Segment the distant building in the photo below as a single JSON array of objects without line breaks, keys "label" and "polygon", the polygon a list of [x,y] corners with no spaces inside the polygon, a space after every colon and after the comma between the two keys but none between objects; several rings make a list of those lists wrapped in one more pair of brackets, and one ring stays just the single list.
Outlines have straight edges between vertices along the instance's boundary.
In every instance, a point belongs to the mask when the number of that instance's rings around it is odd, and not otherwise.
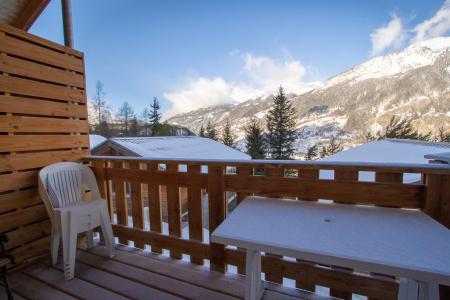
[{"label": "distant building", "polygon": [[90,134],[89,137],[90,149],[92,153],[92,150],[96,148],[103,143],[107,141],[107,138],[103,137],[104,136],[94,134]]},{"label": "distant building", "polygon": [[[219,159],[242,160],[250,160],[251,156],[211,139],[195,136],[165,136],[163,137],[119,137],[107,139],[95,144],[91,143],[91,155],[110,156],[127,156],[147,158],[166,159],[198,160]],[[160,196],[163,218],[167,219],[167,201],[166,186],[160,185]],[[187,188],[180,188],[180,199],[183,213],[187,211]],[[148,191],[144,187],[143,192],[144,199],[148,199]],[[100,141],[98,136],[93,139]],[[229,198],[234,196],[230,194]]]},{"label": "distant building", "polygon": [[[357,162],[384,163],[406,163],[421,164],[428,163],[434,159],[442,156],[442,160],[445,153],[450,151],[450,143],[438,143],[414,140],[396,139],[383,139],[385,140],[374,141],[349,149],[318,160],[321,161]],[[418,174],[404,174],[403,181],[407,183],[419,182],[421,179]],[[374,181],[374,176],[373,172],[360,172],[359,176],[359,180],[366,181]],[[320,177],[324,179],[332,179],[334,174],[330,171],[321,171]],[[447,153],[447,159],[449,159],[449,153]]]}]

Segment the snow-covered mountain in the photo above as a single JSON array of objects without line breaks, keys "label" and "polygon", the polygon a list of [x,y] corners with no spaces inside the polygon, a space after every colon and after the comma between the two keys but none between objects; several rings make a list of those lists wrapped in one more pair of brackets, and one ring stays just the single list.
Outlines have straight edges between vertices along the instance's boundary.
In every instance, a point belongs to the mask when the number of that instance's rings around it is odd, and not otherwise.
[{"label": "snow-covered mountain", "polygon": [[[415,124],[421,132],[437,131],[442,126],[450,128],[450,37],[440,37],[412,45],[398,52],[374,58],[347,71],[337,75],[325,81],[317,88],[301,95],[289,95],[297,110],[298,146],[299,155],[313,144],[326,142],[333,136],[337,136],[348,146],[360,143],[364,134],[369,131],[373,133],[383,128],[393,115],[401,117],[415,117]],[[236,105],[224,105],[205,108],[177,115],[169,119],[169,123],[185,126],[196,132],[209,121],[215,122],[220,130],[228,119],[237,138],[241,140],[244,135],[243,128],[253,116],[260,119],[262,124],[272,101],[272,95],[264,95]]]}]

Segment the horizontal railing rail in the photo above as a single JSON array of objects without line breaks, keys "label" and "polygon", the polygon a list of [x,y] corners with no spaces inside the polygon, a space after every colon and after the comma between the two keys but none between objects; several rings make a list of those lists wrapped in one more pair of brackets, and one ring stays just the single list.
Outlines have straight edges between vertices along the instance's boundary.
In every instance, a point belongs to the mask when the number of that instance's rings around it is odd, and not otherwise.
[{"label": "horizontal railing rail", "polygon": [[[151,251],[158,253],[169,251],[171,257],[180,259],[189,254],[191,263],[202,264],[209,263],[211,270],[225,272],[229,266],[235,266],[240,274],[244,272],[245,256],[242,250],[209,242],[209,235],[226,217],[228,211],[249,195],[263,195],[315,201],[319,199],[343,203],[421,209],[450,228],[450,166],[429,164],[394,164],[291,161],[255,160],[197,160],[175,159],[151,159],[124,157],[88,156],[83,161],[90,163],[97,177],[103,197],[108,200],[114,231],[120,242],[126,244],[131,241],[139,248],[151,247]],[[331,296],[350,299],[354,293],[374,299],[396,299],[398,286],[397,279],[379,274],[363,273],[359,270],[345,269],[338,266],[326,266],[311,262],[296,260],[267,253],[263,257],[262,267],[266,280],[282,283],[284,277],[295,281],[297,287],[314,291],[317,286],[329,287]],[[404,182],[404,173],[411,177],[411,172],[417,180]]]}]

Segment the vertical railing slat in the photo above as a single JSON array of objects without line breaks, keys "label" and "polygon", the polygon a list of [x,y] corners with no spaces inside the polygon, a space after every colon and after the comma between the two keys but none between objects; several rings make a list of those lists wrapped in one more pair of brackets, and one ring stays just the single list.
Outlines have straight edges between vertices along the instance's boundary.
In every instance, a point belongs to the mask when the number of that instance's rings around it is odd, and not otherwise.
[{"label": "vertical railing slat", "polygon": [[[123,179],[117,178],[113,178],[114,186],[115,198],[116,206],[117,220],[117,224],[128,226],[128,214],[126,194],[126,184]],[[124,167],[124,163],[121,161],[114,161],[114,168],[118,168],[122,169]],[[127,244],[127,241],[119,237],[119,242],[123,244]]]},{"label": "vertical railing slat", "polygon": [[[273,270],[270,271],[272,272],[266,272],[265,275],[265,279],[272,282],[279,283],[281,284],[283,280],[282,266],[280,260],[275,260],[274,258],[274,263]],[[269,177],[284,177],[284,168],[281,166],[277,166],[273,168],[266,168],[266,176]],[[269,253],[266,253],[267,256],[270,256],[278,258],[282,258],[282,256]],[[277,195],[273,195],[274,197],[278,197]]]},{"label": "vertical railing slat", "polygon": [[[225,184],[224,175],[225,167],[221,166],[214,166],[208,165],[208,197],[209,219],[209,230],[210,234],[218,227],[225,218],[226,214]],[[225,261],[225,246],[221,244],[210,243],[210,269],[214,271],[225,272],[226,268]]]},{"label": "vertical railing slat", "polygon": [[[142,188],[140,180],[134,178],[131,182],[131,206],[132,212],[133,228],[144,229],[144,205],[142,197]],[[130,164],[130,168],[133,170],[140,170],[140,165],[139,161],[132,161]],[[140,241],[134,241],[135,247],[143,249],[145,244]]]},{"label": "vertical railing slat", "polygon": [[[188,210],[189,232],[189,238],[193,240],[203,241],[203,200],[201,188],[198,186],[188,186]],[[187,173],[191,175],[197,175],[201,173],[201,165],[187,165]],[[203,265],[203,259],[195,256],[191,255],[190,259],[191,263]]]},{"label": "vertical railing slat", "polygon": [[[335,170],[334,179],[334,180],[343,181],[358,181],[358,171],[350,170]],[[339,290],[335,289],[330,289],[330,294],[331,296],[347,300],[351,300],[352,298],[352,293],[348,291]],[[345,272],[351,273],[354,271],[351,269],[347,268],[343,268],[339,266],[330,266],[334,269],[339,270]],[[337,203],[346,203],[344,202],[334,201]]]},{"label": "vertical railing slat", "polygon": [[[301,279],[302,280],[296,280],[296,287],[302,289],[307,290],[313,292],[315,292],[315,288],[316,284],[310,280],[308,275],[306,274],[302,274]],[[298,177],[301,179],[318,179],[319,177],[319,170],[317,169],[298,169]],[[307,198],[303,197],[303,195],[299,194],[297,195],[298,199],[308,201],[317,201],[317,199]],[[311,265],[314,265],[314,263],[309,262],[297,259],[298,262],[300,262]]]},{"label": "vertical railing slat", "polygon": [[[150,230],[161,234],[162,228],[162,218],[161,211],[160,192],[160,188],[158,183],[151,179],[146,180],[147,185],[148,197],[149,212],[150,226]],[[150,175],[154,175],[158,170],[158,164],[154,162],[147,163],[147,171]],[[152,252],[157,253],[162,253],[162,249],[158,247],[151,246]]]},{"label": "vertical railing slat", "polygon": [[[179,188],[176,184],[172,183],[167,185],[167,200],[168,216],[169,230],[169,234],[174,236],[181,237],[182,233],[181,214],[181,210],[180,193]],[[166,164],[166,172],[176,174],[178,171],[178,164]],[[178,251],[172,250],[171,249],[170,254],[171,258],[181,259],[183,254]]]}]

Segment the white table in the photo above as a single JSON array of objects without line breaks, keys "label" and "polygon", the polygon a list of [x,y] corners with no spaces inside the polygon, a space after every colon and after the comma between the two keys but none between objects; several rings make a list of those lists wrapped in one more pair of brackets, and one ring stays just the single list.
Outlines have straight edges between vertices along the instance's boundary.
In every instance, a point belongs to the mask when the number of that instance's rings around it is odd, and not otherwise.
[{"label": "white table", "polygon": [[210,236],[212,242],[236,246],[246,249],[246,300],[258,299],[262,296],[260,271],[261,267],[260,252],[266,252],[325,264],[350,268],[357,270],[395,276],[400,278],[400,286],[398,299],[438,299],[439,295],[438,284],[450,285],[450,231],[427,215],[416,210],[323,203],[294,200],[274,199],[262,197],[247,197]]}]

